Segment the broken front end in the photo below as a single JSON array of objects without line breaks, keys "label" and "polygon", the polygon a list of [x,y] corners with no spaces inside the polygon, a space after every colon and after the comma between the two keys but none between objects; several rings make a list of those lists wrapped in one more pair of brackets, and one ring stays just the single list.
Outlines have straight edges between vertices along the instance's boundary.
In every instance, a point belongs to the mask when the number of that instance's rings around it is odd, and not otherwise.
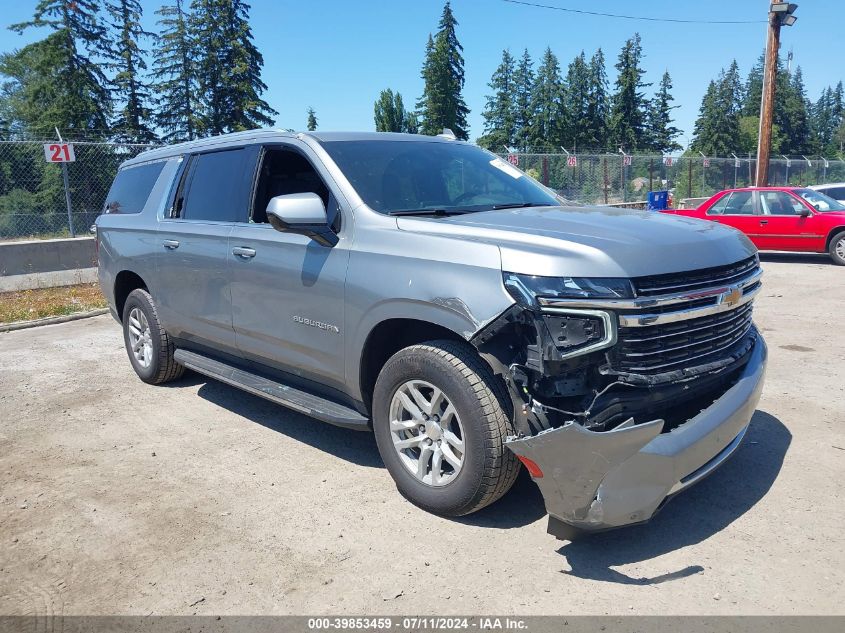
[{"label": "broken front end", "polygon": [[712,472],[739,446],[761,394],[766,364],[766,346],[752,320],[753,300],[761,287],[761,272],[757,256],[730,265],[682,273],[627,279],[552,278],[504,273],[504,283],[517,303],[472,338],[474,345],[506,383],[512,402],[515,433],[506,444],[519,457],[541,490],[550,518],[548,531],[560,538],[649,520],[669,498]]}]

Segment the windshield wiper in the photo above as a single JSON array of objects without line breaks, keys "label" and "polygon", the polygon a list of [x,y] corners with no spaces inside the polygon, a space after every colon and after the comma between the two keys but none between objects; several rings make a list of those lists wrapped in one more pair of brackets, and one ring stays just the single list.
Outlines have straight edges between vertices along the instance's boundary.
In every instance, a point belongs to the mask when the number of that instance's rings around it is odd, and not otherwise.
[{"label": "windshield wiper", "polygon": [[441,216],[458,215],[468,213],[471,211],[459,209],[450,209],[437,208],[433,209],[416,209],[394,210],[388,212],[388,215],[395,216],[424,216],[428,215]]},{"label": "windshield wiper", "polygon": [[509,209],[522,208],[533,207],[552,206],[556,206],[549,203],[527,202],[523,203],[516,203],[498,204],[492,206],[492,210]]}]

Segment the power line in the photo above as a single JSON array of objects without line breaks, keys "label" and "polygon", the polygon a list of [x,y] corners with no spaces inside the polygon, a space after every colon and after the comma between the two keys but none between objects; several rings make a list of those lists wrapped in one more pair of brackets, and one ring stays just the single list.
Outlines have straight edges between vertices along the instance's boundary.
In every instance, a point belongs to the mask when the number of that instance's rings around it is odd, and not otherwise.
[{"label": "power line", "polygon": [[585,15],[644,21],[692,24],[711,24],[715,25],[736,24],[755,24],[766,23],[766,20],[709,20],[665,18],[627,15],[598,12],[541,4],[519,0],[502,0],[505,2],[537,8],[541,8]]}]

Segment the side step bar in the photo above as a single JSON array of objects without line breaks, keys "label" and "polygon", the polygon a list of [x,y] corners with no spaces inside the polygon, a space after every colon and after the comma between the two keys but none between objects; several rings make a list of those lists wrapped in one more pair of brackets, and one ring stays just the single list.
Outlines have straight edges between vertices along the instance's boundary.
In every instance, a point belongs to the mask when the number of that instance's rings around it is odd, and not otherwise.
[{"label": "side step bar", "polygon": [[273,380],[268,379],[194,352],[177,349],[174,355],[175,361],[187,368],[309,416],[334,425],[359,430],[369,430],[369,419],[353,409]]}]

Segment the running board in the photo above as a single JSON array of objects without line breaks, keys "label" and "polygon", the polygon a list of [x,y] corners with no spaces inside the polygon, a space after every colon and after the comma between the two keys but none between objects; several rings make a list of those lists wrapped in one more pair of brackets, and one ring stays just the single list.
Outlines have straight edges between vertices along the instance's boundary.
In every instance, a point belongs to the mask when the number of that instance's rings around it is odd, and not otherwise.
[{"label": "running board", "polygon": [[174,355],[174,360],[187,368],[271,401],[303,414],[337,426],[361,430],[369,430],[369,419],[353,409],[276,381],[271,380],[197,353],[177,348]]}]

